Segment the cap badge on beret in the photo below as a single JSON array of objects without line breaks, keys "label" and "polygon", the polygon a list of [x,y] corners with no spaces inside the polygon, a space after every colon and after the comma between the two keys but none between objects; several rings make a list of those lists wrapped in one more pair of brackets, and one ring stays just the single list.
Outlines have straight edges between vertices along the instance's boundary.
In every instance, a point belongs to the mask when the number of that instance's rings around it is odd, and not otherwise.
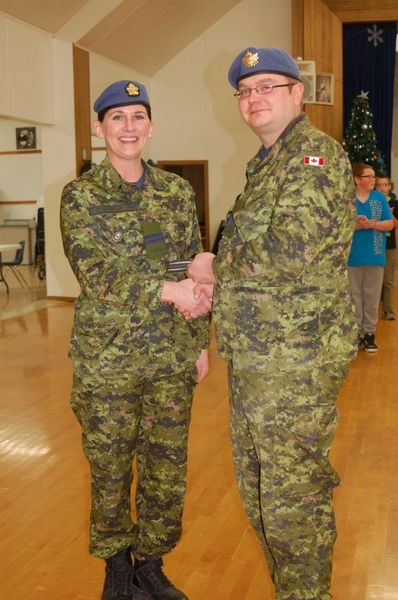
[{"label": "cap badge on beret", "polygon": [[247,51],[245,55],[242,57],[241,61],[244,66],[248,68],[250,68],[256,66],[259,62],[259,56],[258,52],[254,53]]},{"label": "cap badge on beret", "polygon": [[126,85],[125,89],[128,95],[131,96],[136,96],[140,95],[140,88],[133,83],[134,82],[129,82],[128,85]]},{"label": "cap badge on beret", "polygon": [[301,82],[301,76],[297,64],[287,52],[278,48],[258,48],[251,46],[242,50],[232,63],[228,73],[228,79],[231,85],[236,89],[239,82],[243,79],[258,73],[275,74],[291,77]]}]

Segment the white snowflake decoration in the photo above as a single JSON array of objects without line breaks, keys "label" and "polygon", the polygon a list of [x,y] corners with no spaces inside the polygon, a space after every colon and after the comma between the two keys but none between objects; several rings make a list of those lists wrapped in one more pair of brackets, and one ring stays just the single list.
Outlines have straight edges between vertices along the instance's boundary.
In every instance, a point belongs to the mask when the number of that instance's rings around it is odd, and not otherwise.
[{"label": "white snowflake decoration", "polygon": [[384,42],[382,35],[384,31],[383,29],[378,29],[378,28],[377,24],[373,24],[372,28],[368,28],[367,31],[370,35],[367,39],[367,41],[372,42],[375,48],[378,44]]}]

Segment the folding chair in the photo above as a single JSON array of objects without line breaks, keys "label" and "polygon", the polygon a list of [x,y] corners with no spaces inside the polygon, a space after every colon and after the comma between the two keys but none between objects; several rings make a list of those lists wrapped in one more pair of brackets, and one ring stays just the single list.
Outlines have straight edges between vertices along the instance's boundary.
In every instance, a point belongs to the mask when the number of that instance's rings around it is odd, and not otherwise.
[{"label": "folding chair", "polygon": [[24,252],[25,241],[23,240],[19,242],[20,246],[16,251],[14,260],[10,261],[3,261],[2,263],[3,267],[9,267],[12,272],[21,286],[22,287],[26,286],[28,288],[30,287],[22,274],[17,268],[18,266],[22,264]]}]

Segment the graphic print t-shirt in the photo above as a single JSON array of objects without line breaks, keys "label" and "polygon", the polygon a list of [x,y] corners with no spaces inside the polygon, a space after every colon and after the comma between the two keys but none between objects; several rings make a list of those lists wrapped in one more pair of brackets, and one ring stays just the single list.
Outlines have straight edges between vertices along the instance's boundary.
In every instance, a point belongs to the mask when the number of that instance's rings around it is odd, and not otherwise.
[{"label": "graphic print t-shirt", "polygon": [[[385,242],[386,238],[386,233],[377,231],[373,229],[355,230],[348,260],[348,266],[385,266],[386,262]],[[391,211],[385,196],[380,192],[372,190],[366,202],[362,202],[357,199],[356,204],[357,215],[364,215],[369,219],[373,219],[377,221],[387,220],[392,218]]]}]

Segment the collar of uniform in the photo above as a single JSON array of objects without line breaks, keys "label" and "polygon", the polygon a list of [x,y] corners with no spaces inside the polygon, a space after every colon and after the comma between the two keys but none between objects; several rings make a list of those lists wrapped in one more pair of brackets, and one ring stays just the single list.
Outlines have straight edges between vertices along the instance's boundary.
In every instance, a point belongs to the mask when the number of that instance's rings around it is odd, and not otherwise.
[{"label": "collar of uniform", "polygon": [[[99,167],[100,172],[100,176],[103,180],[104,186],[112,190],[117,189],[121,190],[135,184],[124,180],[106,156],[100,164]],[[142,177],[144,179],[148,168],[145,162],[142,159],[142,163],[144,171]]]},{"label": "collar of uniform", "polygon": [[123,180],[122,178],[114,167],[109,160],[107,156],[106,155],[98,167],[97,178],[101,179],[103,187],[112,190],[120,188],[123,184]]},{"label": "collar of uniform", "polygon": [[143,171],[139,179],[133,183],[137,189],[141,191],[143,189],[145,181],[147,170],[147,164],[142,159],[141,164],[142,162]]},{"label": "collar of uniform", "polygon": [[283,145],[286,139],[289,135],[298,125],[302,124],[309,123],[309,119],[305,113],[301,112],[298,116],[293,119],[286,127],[272,146],[266,149],[265,153],[263,145],[248,164],[247,171],[247,176],[253,174],[257,169],[262,164],[264,160],[272,160],[272,158],[275,154]]},{"label": "collar of uniform", "polygon": [[293,119],[287,126],[283,132],[282,132],[277,141],[279,142],[279,141],[283,142],[286,138],[297,125],[301,123],[307,122],[309,121],[307,115],[303,112],[301,112],[298,116]]},{"label": "collar of uniform", "polygon": [[268,155],[275,146],[282,144],[287,137],[298,124],[302,122],[308,122],[308,116],[302,111],[298,116],[291,120],[272,146],[268,148]]}]

